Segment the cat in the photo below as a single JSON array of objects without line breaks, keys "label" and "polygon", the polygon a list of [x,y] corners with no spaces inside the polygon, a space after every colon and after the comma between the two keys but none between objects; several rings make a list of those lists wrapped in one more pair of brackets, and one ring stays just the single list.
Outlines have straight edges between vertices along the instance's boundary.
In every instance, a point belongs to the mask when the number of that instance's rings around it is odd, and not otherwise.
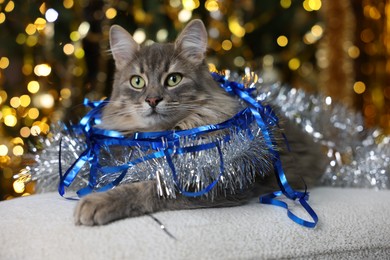
[{"label": "cat", "polygon": [[[238,100],[221,89],[211,76],[206,62],[207,40],[207,32],[202,21],[193,19],[181,32],[174,43],[157,43],[147,46],[140,46],[124,28],[114,24],[110,29],[110,47],[115,63],[116,70],[110,100],[103,110],[101,127],[130,135],[135,132],[144,132],[177,129],[189,129],[203,125],[220,123],[230,118],[240,110],[241,106]],[[234,195],[220,196],[212,200],[193,198],[178,195],[175,199],[162,198],[158,196],[156,180],[152,180],[120,185],[106,192],[90,194],[79,201],[74,212],[75,224],[80,225],[103,225],[116,220],[148,214],[158,211],[215,207],[236,206],[245,203],[255,195],[277,189],[277,183],[273,177],[259,178],[253,187]],[[284,148],[280,148],[282,162],[291,185],[303,186],[303,180],[310,187],[318,181],[324,167],[321,149],[310,137],[302,133],[299,128],[285,119],[283,126],[292,152],[286,152]]]}]

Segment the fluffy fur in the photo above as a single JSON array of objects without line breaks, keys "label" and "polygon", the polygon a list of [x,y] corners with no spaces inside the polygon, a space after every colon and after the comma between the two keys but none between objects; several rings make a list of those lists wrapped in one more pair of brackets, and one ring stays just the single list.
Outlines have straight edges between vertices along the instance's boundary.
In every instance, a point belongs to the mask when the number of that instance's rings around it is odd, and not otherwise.
[{"label": "fluffy fur", "polygon": [[[143,47],[139,46],[130,35],[121,27],[114,25],[110,31],[110,44],[116,67],[113,91],[109,102],[104,109],[102,127],[119,131],[130,135],[137,131],[156,131],[174,129],[187,129],[203,125],[220,123],[236,114],[240,106],[237,100],[225,93],[215,82],[210,75],[205,59],[205,55],[207,47],[207,32],[201,20],[194,20],[187,25],[174,43],[166,44],[155,44]],[[235,206],[244,203],[255,194],[264,193],[278,188],[273,178],[260,179],[252,189],[246,190],[239,194],[218,197],[211,201],[206,199],[188,198],[180,195],[175,199],[164,199],[157,196],[156,181],[148,181],[121,185],[107,192],[90,194],[81,200],[78,204],[75,211],[75,224],[92,225],[102,225],[121,218],[138,216],[164,210],[186,209],[204,207],[212,207]],[[324,166],[320,147],[314,143],[310,137],[306,136],[295,126],[286,120],[284,127],[292,152],[286,152],[280,147],[283,165],[290,183],[294,187],[304,187],[302,178],[309,187],[319,179]]]}]

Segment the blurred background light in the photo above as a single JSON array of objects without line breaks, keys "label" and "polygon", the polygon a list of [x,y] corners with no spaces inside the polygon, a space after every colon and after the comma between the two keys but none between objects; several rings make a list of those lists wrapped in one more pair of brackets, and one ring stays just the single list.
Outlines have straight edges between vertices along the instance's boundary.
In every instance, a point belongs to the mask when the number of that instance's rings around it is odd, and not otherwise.
[{"label": "blurred background light", "polygon": [[51,66],[48,64],[39,64],[34,67],[34,73],[38,76],[44,76],[44,77],[49,75],[51,72]]},{"label": "blurred background light", "polygon": [[55,9],[51,8],[50,8],[46,11],[45,16],[46,20],[49,22],[55,22],[57,19],[59,14],[58,13]]}]

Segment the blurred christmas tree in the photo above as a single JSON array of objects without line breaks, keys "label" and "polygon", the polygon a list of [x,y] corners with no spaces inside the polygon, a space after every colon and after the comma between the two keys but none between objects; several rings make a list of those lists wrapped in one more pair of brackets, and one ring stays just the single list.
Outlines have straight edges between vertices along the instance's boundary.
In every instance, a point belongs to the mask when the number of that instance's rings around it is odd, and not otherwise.
[{"label": "blurred christmas tree", "polygon": [[339,101],[362,110],[369,125],[380,125],[389,131],[390,127],[390,84],[388,76],[390,69],[388,38],[390,34],[390,1],[369,0],[359,1],[323,2],[319,0],[269,0],[257,1],[209,0],[205,1],[191,0],[148,1],[134,0],[29,1],[23,4],[12,0],[0,0],[0,34],[2,39],[0,47],[0,200],[31,193],[33,189],[13,180],[12,176],[22,167],[22,157],[28,150],[28,143],[39,135],[48,133],[52,122],[76,119],[83,113],[82,98],[99,99],[109,94],[113,71],[113,64],[108,52],[108,31],[111,24],[118,24],[129,30],[137,42],[144,44],[173,41],[179,32],[189,20],[196,18],[203,19],[209,34],[209,64],[211,69],[229,69],[243,73],[247,67],[260,72],[264,81],[282,81],[309,91],[320,91]]}]

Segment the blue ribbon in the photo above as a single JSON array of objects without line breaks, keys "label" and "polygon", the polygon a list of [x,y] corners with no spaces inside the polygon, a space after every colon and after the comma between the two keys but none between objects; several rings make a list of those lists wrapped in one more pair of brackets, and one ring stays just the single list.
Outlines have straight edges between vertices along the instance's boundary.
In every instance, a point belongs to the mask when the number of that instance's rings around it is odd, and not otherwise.
[{"label": "blue ribbon", "polygon": [[[269,151],[273,158],[273,164],[277,180],[281,190],[260,197],[260,203],[269,204],[286,208],[288,216],[295,222],[303,226],[312,228],[316,226],[318,219],[317,215],[307,203],[309,197],[308,193],[293,190],[288,183],[282,167],[279,152],[275,150],[276,142],[271,132],[271,127],[279,127],[278,118],[269,105],[264,106],[253,98],[251,94],[255,89],[246,87],[242,84],[235,82],[229,81],[223,76],[213,72],[212,77],[225,91],[242,99],[248,106],[230,119],[222,123],[214,125],[207,125],[187,130],[134,133],[131,137],[125,137],[117,131],[100,129],[93,126],[100,124],[101,120],[101,111],[107,101],[94,101],[84,100],[84,104],[92,109],[80,120],[78,125],[74,126],[75,131],[79,131],[86,137],[86,149],[64,174],[62,174],[61,157],[59,155],[60,165],[60,181],[58,189],[62,197],[65,192],[65,187],[69,187],[83,167],[88,164],[90,168],[89,183],[86,187],[76,193],[81,197],[95,191],[105,191],[118,185],[123,179],[131,167],[148,160],[165,157],[172,172],[173,179],[176,187],[180,193],[186,196],[195,197],[201,196],[213,189],[223,175],[224,169],[224,162],[219,142],[226,142],[230,140],[230,135],[224,136],[223,140],[187,147],[180,147],[179,142],[180,138],[185,137],[195,138],[200,135],[234,127],[239,130],[250,132],[249,127],[254,120],[261,130]],[[217,148],[220,159],[219,176],[206,187],[196,192],[189,192],[182,188],[171,156]],[[134,146],[146,151],[152,149],[154,152],[124,164],[116,166],[101,166],[98,161],[101,147],[114,145],[125,146]],[[291,200],[298,200],[303,207],[315,221],[309,222],[298,217],[289,210],[287,203],[275,199],[283,194]],[[121,173],[114,181],[96,190],[98,172],[105,174]]]},{"label": "blue ribbon", "polygon": [[[235,82],[230,82],[225,78],[218,74],[214,73],[213,78],[225,89],[230,93],[233,93],[246,102],[257,122],[257,123],[261,130],[264,138],[268,147],[269,151],[273,156],[273,164],[276,178],[281,190],[270,194],[264,195],[259,198],[261,204],[270,204],[286,208],[289,218],[295,222],[306,227],[314,228],[318,221],[318,217],[306,201],[309,199],[309,194],[293,190],[288,182],[281,164],[280,155],[273,147],[276,147],[276,143],[271,134],[269,128],[271,126],[279,126],[277,117],[269,105],[263,106],[260,101],[257,101],[250,96],[250,92],[245,89],[243,85]],[[281,196],[282,194],[292,200],[298,200],[312,218],[313,222],[306,221],[296,216],[288,209],[288,205],[284,202],[280,201],[274,198]]]}]

